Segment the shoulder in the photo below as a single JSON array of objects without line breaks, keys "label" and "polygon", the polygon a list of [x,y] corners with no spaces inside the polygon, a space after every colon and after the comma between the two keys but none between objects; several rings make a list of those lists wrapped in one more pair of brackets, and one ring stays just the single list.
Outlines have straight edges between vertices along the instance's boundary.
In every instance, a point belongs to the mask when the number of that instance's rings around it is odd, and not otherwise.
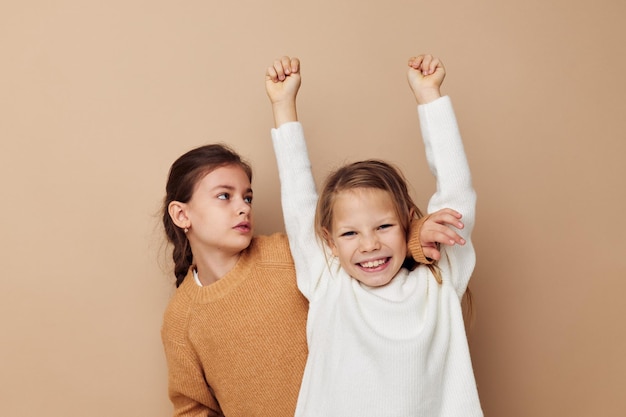
[{"label": "shoulder", "polygon": [[163,342],[181,343],[185,338],[188,321],[190,314],[190,306],[189,297],[182,291],[176,290],[165,310],[163,317],[163,321],[161,331]]},{"label": "shoulder", "polygon": [[248,272],[246,282],[253,290],[247,292],[254,294],[254,299],[247,302],[251,304],[259,302],[264,303],[264,310],[285,313],[294,318],[307,316],[308,304],[298,289],[297,284],[295,264],[291,255],[288,237],[282,233],[276,233],[271,235],[255,237],[246,251],[245,261]]},{"label": "shoulder", "polygon": [[288,238],[284,233],[276,233],[268,236],[260,236],[253,238],[248,250],[252,258],[257,262],[272,264],[271,263],[290,266],[293,268],[293,261],[290,250]]},{"label": "shoulder", "polygon": [[199,288],[196,283],[193,276],[193,270],[190,266],[189,272],[179,287],[175,289],[165,310],[163,318],[162,333],[163,340],[181,340],[185,337],[186,331],[193,306],[194,291],[198,291]]}]

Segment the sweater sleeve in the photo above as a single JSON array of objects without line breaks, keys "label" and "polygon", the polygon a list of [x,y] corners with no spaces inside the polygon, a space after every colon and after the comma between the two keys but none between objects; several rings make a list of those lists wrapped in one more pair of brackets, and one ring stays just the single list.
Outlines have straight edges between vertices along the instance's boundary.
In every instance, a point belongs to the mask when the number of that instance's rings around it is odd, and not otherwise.
[{"label": "sweater sleeve", "polygon": [[186,344],[179,343],[170,338],[169,329],[166,325],[162,331],[162,336],[168,371],[168,393],[174,409],[173,417],[223,417],[224,415],[212,390],[207,384],[200,364]]},{"label": "sweater sleeve", "polygon": [[302,126],[299,122],[288,122],[276,129],[272,129],[272,137],[277,163],[281,186],[281,201],[286,231],[289,239],[289,243],[296,269],[298,287],[305,297],[310,300],[322,274],[326,259],[323,247],[317,240],[314,229],[315,212],[318,197],[312,173]]},{"label": "sweater sleeve", "polygon": [[418,219],[413,219],[410,225],[409,235],[408,242],[408,253],[407,255],[417,262],[423,264],[432,264],[433,260],[429,259],[424,255],[423,250],[420,239],[420,232],[424,223],[426,222],[430,215],[426,215]]},{"label": "sweater sleeve", "polygon": [[471,234],[475,221],[475,215],[476,195],[471,183],[471,176],[463,145],[451,102],[449,97],[445,96],[430,103],[418,106],[418,111],[427,160],[431,171],[435,177],[437,185],[435,194],[431,197],[428,207],[428,214],[446,207],[456,210],[462,214],[465,227],[457,231],[466,241],[466,245],[442,246],[441,251],[442,256],[438,264],[442,272],[442,278],[445,284],[446,280],[453,285],[460,298],[465,291],[475,265],[475,254],[471,238]]}]

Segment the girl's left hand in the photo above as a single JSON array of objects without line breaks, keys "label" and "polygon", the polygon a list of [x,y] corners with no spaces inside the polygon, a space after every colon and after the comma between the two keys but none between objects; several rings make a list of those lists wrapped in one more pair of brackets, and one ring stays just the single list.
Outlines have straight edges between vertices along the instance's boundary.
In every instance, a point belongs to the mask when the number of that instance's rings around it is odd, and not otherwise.
[{"label": "girl's left hand", "polygon": [[440,89],[446,74],[445,69],[441,60],[431,55],[426,54],[415,57],[411,57],[408,62],[409,69],[407,75],[410,86],[419,104],[424,104],[434,100],[441,96]]}]

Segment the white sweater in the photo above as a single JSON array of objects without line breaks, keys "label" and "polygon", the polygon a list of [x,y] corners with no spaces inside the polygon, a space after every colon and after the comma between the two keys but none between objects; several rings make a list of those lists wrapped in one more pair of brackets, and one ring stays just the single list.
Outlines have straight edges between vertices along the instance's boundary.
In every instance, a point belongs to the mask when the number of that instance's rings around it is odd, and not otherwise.
[{"label": "white sweater", "polygon": [[420,265],[412,273],[402,268],[387,286],[374,288],[368,287],[351,278],[317,241],[314,232],[314,217],[317,195],[301,125],[297,122],[284,124],[272,132],[281,182],[282,202],[286,229],[295,263],[299,288],[310,302],[307,327],[309,353],[296,410],[296,417],[437,417],[470,417],[482,415],[466,337],[460,302],[475,264],[475,255],[470,236],[474,225],[476,200],[460,135],[449,97],[443,97],[418,108],[427,158],[431,171],[437,179],[437,191],[429,202],[428,213],[447,207],[462,212],[465,226],[460,232],[467,242],[464,246],[442,246],[442,257],[439,263],[443,280],[441,286],[426,266]]}]

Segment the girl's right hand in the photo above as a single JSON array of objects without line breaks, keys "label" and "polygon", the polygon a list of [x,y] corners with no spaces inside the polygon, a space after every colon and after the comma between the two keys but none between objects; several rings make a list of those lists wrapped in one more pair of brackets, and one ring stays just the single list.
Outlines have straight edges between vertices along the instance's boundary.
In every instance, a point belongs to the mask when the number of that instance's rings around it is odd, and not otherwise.
[{"label": "girl's right hand", "polygon": [[294,103],[301,83],[300,68],[300,62],[298,58],[294,57],[283,56],[273,62],[273,65],[268,67],[266,71],[266,91],[270,100],[273,105],[284,103],[289,104]]},{"label": "girl's right hand", "polygon": [[458,212],[448,208],[444,208],[428,215],[420,230],[419,238],[424,256],[434,260],[439,260],[441,256],[438,247],[440,244],[452,246],[456,244],[463,245],[467,242],[453,229],[463,229],[464,225],[461,221],[462,215]]}]

